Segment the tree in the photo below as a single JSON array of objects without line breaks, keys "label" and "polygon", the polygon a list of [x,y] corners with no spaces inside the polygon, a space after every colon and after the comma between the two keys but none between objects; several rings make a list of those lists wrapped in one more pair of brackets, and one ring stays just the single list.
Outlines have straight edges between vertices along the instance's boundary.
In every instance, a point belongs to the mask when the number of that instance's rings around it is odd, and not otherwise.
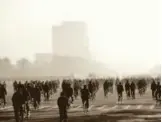
[{"label": "tree", "polygon": [[13,67],[12,66],[11,62],[9,58],[5,57],[5,58],[0,59],[0,68],[4,70],[8,70]]},{"label": "tree", "polygon": [[28,59],[24,58],[22,58],[16,62],[16,68],[17,68],[16,72],[16,76],[24,76],[22,77],[30,75],[31,67],[32,64],[31,63]]},{"label": "tree", "polygon": [[11,62],[9,58],[5,57],[5,58],[0,59],[0,72],[2,76],[7,76],[11,75],[12,67],[13,69]]},{"label": "tree", "polygon": [[31,63],[28,59],[24,58],[21,59],[16,62],[16,64],[17,68],[25,70],[26,69],[30,68],[31,64]]}]

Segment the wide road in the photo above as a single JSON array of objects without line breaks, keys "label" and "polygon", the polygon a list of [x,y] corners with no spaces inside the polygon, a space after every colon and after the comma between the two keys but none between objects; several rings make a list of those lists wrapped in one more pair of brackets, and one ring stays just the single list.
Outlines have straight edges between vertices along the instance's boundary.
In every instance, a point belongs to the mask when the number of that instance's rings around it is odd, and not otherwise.
[{"label": "wide road", "polygon": [[[134,100],[130,99],[130,100],[126,99],[126,95],[124,92],[124,97],[123,104],[117,104],[117,95],[115,91],[113,94],[108,94],[108,98],[104,98],[104,94],[102,89],[101,87],[97,93],[95,102],[90,102],[90,104],[89,113],[85,115],[82,108],[81,100],[79,97],[78,99],[74,101],[74,103],[68,111],[69,121],[70,122],[122,122],[160,122],[161,120],[161,107],[156,105],[154,100],[152,100],[151,95],[151,91],[147,90],[146,94],[142,96],[140,96],[136,91],[136,99]],[[58,113],[58,109],[56,103],[56,101],[59,95],[59,92],[53,96],[52,97],[50,101],[46,102],[42,102],[41,106],[40,106],[39,110],[35,110],[34,111],[32,107],[31,115],[29,119],[24,121],[33,122],[55,122],[59,121],[58,117],[59,117]],[[14,122],[13,109],[11,105],[11,103],[4,108],[0,108],[0,121],[10,122]]]}]

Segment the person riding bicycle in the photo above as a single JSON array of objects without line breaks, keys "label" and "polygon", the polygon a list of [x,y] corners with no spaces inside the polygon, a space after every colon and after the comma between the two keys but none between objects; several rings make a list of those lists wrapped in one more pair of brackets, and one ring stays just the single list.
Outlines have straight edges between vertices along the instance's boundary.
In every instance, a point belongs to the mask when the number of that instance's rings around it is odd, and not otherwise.
[{"label": "person riding bicycle", "polygon": [[34,85],[33,90],[33,105],[36,110],[38,108],[40,104],[40,99],[41,101],[40,97],[41,99],[41,95],[38,85]]},{"label": "person riding bicycle", "polygon": [[125,91],[127,95],[127,98],[131,97],[130,96],[130,85],[128,80],[127,79],[125,86]]},{"label": "person riding bicycle", "polygon": [[155,97],[156,95],[156,100],[160,100],[159,99],[161,100],[161,87],[160,82],[158,82],[156,88],[156,92]]},{"label": "person riding bicycle", "polygon": [[67,91],[67,96],[69,100],[71,98],[73,104],[74,99],[73,98],[73,89],[69,83],[68,86],[66,93]]},{"label": "person riding bicycle", "polygon": [[29,104],[30,96],[29,91],[28,91],[26,86],[24,85],[22,85],[23,95],[25,102],[25,108],[26,116],[28,119],[30,109]]},{"label": "person riding bicycle", "polygon": [[[21,86],[19,87],[18,87],[17,91],[13,94],[12,98],[12,102],[14,110],[14,114],[16,122],[20,122],[20,118],[21,119],[23,119],[24,115],[23,116],[24,112],[24,108],[25,100],[23,94],[23,87]],[[20,117],[21,114],[21,118]]]},{"label": "person riding bicycle", "polygon": [[48,102],[49,98],[49,91],[50,91],[47,81],[46,81],[44,86],[43,87],[44,94],[45,100],[47,100]]},{"label": "person riding bicycle", "polygon": [[75,80],[74,83],[74,95],[75,99],[76,99],[79,93],[78,92],[80,88],[79,84],[77,80]]},{"label": "person riding bicycle", "polygon": [[106,79],[103,85],[104,93],[105,98],[106,97],[108,92],[108,81]]},{"label": "person riding bicycle", "polygon": [[57,101],[57,105],[58,105],[60,117],[60,122],[65,121],[67,121],[68,118],[67,113],[67,109],[69,105],[68,100],[68,99],[65,94],[64,92],[61,92],[60,96]]},{"label": "person riding bicycle", "polygon": [[153,100],[155,97],[156,88],[156,84],[154,80],[151,85],[152,95]]},{"label": "person riding bicycle", "polygon": [[120,81],[119,84],[117,86],[118,99],[118,103],[121,99],[122,102],[122,98],[124,89],[122,84],[121,83]]},{"label": "person riding bicycle", "polygon": [[131,86],[130,84],[131,92],[132,99],[135,99],[135,84],[132,80]]},{"label": "person riding bicycle", "polygon": [[[88,108],[89,108],[89,96],[90,96],[89,90],[88,90],[86,85],[85,84],[83,89],[81,89],[81,99],[82,99],[83,108],[86,109],[86,112],[88,112]],[[85,108],[84,107],[85,107]]]},{"label": "person riding bicycle", "polygon": [[0,99],[2,99],[5,107],[6,104],[6,98],[7,92],[6,87],[2,84],[0,84]]},{"label": "person riding bicycle", "polygon": [[91,81],[90,81],[88,85],[88,89],[90,93],[90,97],[92,97],[93,91],[93,85]]},{"label": "person riding bicycle", "polygon": [[13,84],[14,91],[16,91],[17,90],[18,84],[16,80],[15,80]]}]

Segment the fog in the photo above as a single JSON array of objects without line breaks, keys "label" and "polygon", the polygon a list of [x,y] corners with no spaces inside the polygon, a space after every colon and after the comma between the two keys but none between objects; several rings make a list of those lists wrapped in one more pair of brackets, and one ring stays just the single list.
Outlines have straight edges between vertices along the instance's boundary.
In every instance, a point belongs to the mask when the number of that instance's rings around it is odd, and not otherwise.
[{"label": "fog", "polygon": [[33,0],[0,0],[0,57],[8,57],[14,62],[19,59],[23,57],[27,58],[31,61],[35,61],[34,56],[37,53],[53,53],[52,44],[52,25],[60,25],[64,21],[84,21],[87,25],[87,31],[89,42],[89,49],[93,60],[96,60],[107,64],[107,67],[116,71],[121,74],[138,73],[142,73],[147,72],[155,65],[160,63],[159,55],[160,55],[159,48],[160,50],[159,43],[160,39],[158,37],[159,30],[158,7],[158,1],[154,0],[138,0],[134,1],[126,0],[119,0],[107,1],[109,0],[97,1],[83,0],[79,1],[71,0]]}]

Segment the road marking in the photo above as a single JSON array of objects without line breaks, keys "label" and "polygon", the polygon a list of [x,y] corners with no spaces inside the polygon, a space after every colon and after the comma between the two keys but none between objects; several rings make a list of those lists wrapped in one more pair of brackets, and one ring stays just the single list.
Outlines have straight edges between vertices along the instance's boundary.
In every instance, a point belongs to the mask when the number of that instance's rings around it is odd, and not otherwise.
[{"label": "road marking", "polygon": [[80,105],[75,108],[71,108],[68,110],[69,112],[78,111],[82,111],[83,110],[81,105]]},{"label": "road marking", "polygon": [[103,107],[98,107],[97,110],[101,110],[105,108],[107,106],[105,105],[101,106]]},{"label": "road marking", "polygon": [[[7,111],[13,111],[14,110],[13,107],[8,108]],[[6,110],[6,109],[5,109]]]},{"label": "road marking", "polygon": [[114,106],[110,108],[107,108],[106,110],[106,108],[99,111],[103,111],[103,112],[112,110],[117,108],[119,106],[117,105]]},{"label": "road marking", "polygon": [[95,105],[91,105],[88,110],[91,110],[94,106]]},{"label": "road marking", "polygon": [[148,108],[151,109],[152,109],[156,106],[154,105],[152,105]]},{"label": "road marking", "polygon": [[50,106],[42,106],[38,108],[38,110],[46,108],[50,108]]},{"label": "road marking", "polygon": [[143,105],[138,105],[136,109],[140,109]]},{"label": "road marking", "polygon": [[59,107],[56,105],[51,108],[56,109]]},{"label": "road marking", "polygon": [[50,108],[47,109],[47,111],[54,109],[57,109],[58,107],[56,104],[55,106],[51,107],[53,106],[50,107],[49,105]]},{"label": "road marking", "polygon": [[125,107],[123,108],[126,109],[127,109],[131,106],[129,105]]},{"label": "road marking", "polygon": [[147,115],[147,118],[161,118],[161,114],[157,114],[155,115]]},{"label": "road marking", "polygon": [[73,109],[78,109],[82,107],[82,105],[80,105],[75,108]]},{"label": "road marking", "polygon": [[13,108],[12,106],[7,106],[3,108],[0,108],[0,110],[5,110]]},{"label": "road marking", "polygon": [[70,108],[69,111],[76,111],[81,110],[81,107],[83,106],[80,105],[74,108]]}]

